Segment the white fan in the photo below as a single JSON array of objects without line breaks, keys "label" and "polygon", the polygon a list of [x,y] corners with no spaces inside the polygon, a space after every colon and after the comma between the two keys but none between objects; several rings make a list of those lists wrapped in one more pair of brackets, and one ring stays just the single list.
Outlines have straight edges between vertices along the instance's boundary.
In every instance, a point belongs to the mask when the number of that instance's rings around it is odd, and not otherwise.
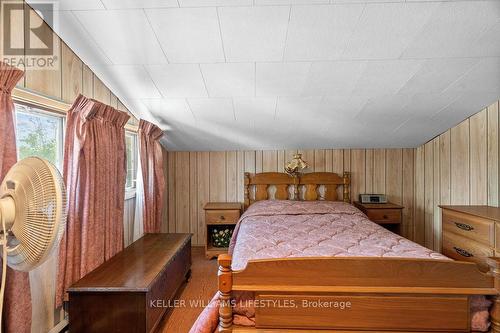
[{"label": "white fan", "polygon": [[66,223],[66,190],[60,173],[52,164],[40,158],[30,157],[19,162],[12,167],[5,177],[0,187],[0,223],[2,254],[2,278],[0,296],[0,326],[5,287],[6,269],[7,264],[13,269],[26,272],[32,270],[43,263],[54,252],[64,232]]}]

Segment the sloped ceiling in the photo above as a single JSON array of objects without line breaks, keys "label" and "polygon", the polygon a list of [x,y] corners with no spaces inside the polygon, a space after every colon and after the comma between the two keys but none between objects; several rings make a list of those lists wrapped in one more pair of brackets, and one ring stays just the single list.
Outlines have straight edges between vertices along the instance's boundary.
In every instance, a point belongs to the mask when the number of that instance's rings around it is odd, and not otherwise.
[{"label": "sloped ceiling", "polygon": [[164,143],[170,150],[208,150],[352,147],[413,147],[419,145],[500,98],[500,1],[440,1],[240,0],[60,0],[58,20],[53,26],[62,38],[136,114],[160,125],[166,132]]}]

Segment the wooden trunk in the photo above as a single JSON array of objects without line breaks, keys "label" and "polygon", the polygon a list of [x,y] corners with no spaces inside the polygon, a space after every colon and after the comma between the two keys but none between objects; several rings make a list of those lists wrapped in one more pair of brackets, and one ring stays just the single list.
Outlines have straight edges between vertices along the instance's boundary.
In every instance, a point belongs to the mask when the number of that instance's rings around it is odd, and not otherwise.
[{"label": "wooden trunk", "polygon": [[168,308],[172,306],[171,301],[179,288],[189,275],[191,263],[191,234],[147,234],[77,282],[69,288],[69,325],[71,333],[114,332],[139,333],[153,332]]}]

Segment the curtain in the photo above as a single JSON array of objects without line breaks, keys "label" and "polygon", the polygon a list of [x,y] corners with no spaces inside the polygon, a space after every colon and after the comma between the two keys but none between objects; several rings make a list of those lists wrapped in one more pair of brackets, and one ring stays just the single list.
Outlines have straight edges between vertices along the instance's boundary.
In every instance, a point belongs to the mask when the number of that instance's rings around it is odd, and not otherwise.
[{"label": "curtain", "polygon": [[67,187],[68,199],[68,217],[66,231],[60,246],[56,299],[57,306],[62,305],[68,287],[123,249],[123,224],[126,172],[125,125],[129,118],[127,114],[94,100],[79,95],[67,115],[66,137],[64,151],[63,177]]},{"label": "curtain", "polygon": [[[133,239],[134,242],[143,236],[144,232],[143,216],[144,206],[144,188],[142,170],[140,161],[137,168],[136,187],[136,193],[135,214],[134,218]],[[141,156],[140,144],[138,150],[138,156]]]},{"label": "curtain", "polygon": [[[23,71],[10,66],[0,61],[0,183],[11,167],[16,163],[17,157],[14,118],[14,106],[11,96],[11,92],[23,75]],[[29,274],[12,270],[8,267],[7,272],[3,320],[4,332],[11,333],[9,332],[23,333],[31,331],[31,319],[32,313],[31,296],[29,282]]]},{"label": "curtain", "polygon": [[140,120],[138,134],[140,149],[140,157],[143,181],[144,191],[143,224],[145,233],[158,233],[161,231],[163,196],[165,185],[163,169],[163,163],[162,148],[159,141],[163,135],[163,133],[160,128],[153,124],[144,120]]}]

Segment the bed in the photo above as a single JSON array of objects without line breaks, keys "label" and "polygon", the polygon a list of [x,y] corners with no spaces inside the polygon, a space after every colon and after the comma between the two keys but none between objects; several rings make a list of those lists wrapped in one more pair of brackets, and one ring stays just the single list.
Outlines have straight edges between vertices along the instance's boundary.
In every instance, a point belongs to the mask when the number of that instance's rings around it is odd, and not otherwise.
[{"label": "bed", "polygon": [[365,215],[349,204],[350,175],[346,172],[342,177],[333,173],[310,173],[296,178],[280,173],[262,173],[254,175],[245,174],[245,212],[236,228],[228,255],[219,255],[219,292],[194,325],[191,332],[268,332],[344,332],[361,331],[384,332],[469,332],[475,329],[485,331],[491,321],[490,332],[500,332],[500,312],[497,298],[500,286],[500,259],[488,258],[489,272],[481,272],[475,264],[454,261],[388,231],[369,221]]}]

